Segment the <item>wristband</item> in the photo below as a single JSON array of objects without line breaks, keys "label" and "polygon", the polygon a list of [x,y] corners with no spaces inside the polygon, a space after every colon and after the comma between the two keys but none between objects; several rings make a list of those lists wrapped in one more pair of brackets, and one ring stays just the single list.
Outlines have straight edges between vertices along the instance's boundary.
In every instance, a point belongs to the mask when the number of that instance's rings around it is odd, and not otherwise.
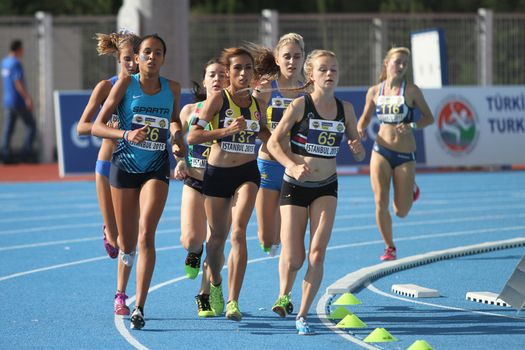
[{"label": "wristband", "polygon": [[411,128],[415,130],[416,128],[417,130],[417,124],[414,122],[412,122],[409,124]]},{"label": "wristband", "polygon": [[129,130],[126,130],[123,135],[123,138],[126,143],[128,141],[127,137],[129,133]]},{"label": "wristband", "polygon": [[208,124],[209,123],[204,120],[197,117],[197,118],[194,119],[192,124],[194,125],[198,125],[202,127],[204,130]]}]

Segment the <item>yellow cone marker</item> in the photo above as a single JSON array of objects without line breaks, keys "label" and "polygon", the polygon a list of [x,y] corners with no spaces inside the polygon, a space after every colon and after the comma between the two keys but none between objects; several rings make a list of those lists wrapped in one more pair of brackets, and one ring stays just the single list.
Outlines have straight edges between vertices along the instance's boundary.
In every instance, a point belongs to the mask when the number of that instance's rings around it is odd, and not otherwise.
[{"label": "yellow cone marker", "polygon": [[391,342],[398,341],[398,339],[391,335],[386,329],[382,328],[377,328],[369,334],[364,340],[364,342]]},{"label": "yellow cone marker", "polygon": [[417,340],[406,350],[434,350],[426,341],[422,340]]},{"label": "yellow cone marker", "polygon": [[344,317],[336,326],[338,328],[365,328],[367,327],[366,323],[365,323],[354,314],[352,314]]},{"label": "yellow cone marker", "polygon": [[348,309],[342,306],[340,306],[335,309],[336,310],[331,311],[329,318],[333,320],[340,320],[344,318],[346,318],[344,317],[353,313],[348,310]]},{"label": "yellow cone marker", "polygon": [[351,293],[347,292],[343,294],[332,304],[335,305],[355,305],[363,303]]}]

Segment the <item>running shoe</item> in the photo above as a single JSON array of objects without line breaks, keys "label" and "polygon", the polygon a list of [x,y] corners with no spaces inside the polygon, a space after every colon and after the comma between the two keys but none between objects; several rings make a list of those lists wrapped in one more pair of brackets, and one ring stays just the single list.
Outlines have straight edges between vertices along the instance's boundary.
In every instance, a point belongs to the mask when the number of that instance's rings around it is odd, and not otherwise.
[{"label": "running shoe", "polygon": [[312,330],[306,321],[303,317],[298,318],[300,319],[296,319],[296,328],[298,332],[299,335],[311,335],[315,334],[315,331]]},{"label": "running shoe", "polygon": [[201,260],[201,257],[203,253],[203,246],[200,253],[198,253],[188,252],[187,256],[185,260],[185,270],[186,276],[190,279],[195,279],[199,273]]},{"label": "running shoe", "polygon": [[145,321],[142,307],[138,306],[133,310],[133,312],[130,319],[131,322],[130,327],[132,329],[138,330],[142,329],[145,325]]},{"label": "running shoe", "polygon": [[119,292],[118,291],[115,295],[114,302],[114,314],[117,315],[126,315],[126,316],[130,314],[130,310],[128,306],[126,304],[126,300],[128,297],[125,293]]},{"label": "running shoe", "polygon": [[413,202],[417,201],[419,199],[420,195],[420,189],[416,183],[414,181],[413,192]]},{"label": "running shoe", "polygon": [[293,311],[293,305],[291,301],[291,295],[289,294],[287,295],[279,296],[272,308],[272,311],[279,315],[279,316],[284,318],[287,314],[291,314]]},{"label": "running shoe", "polygon": [[387,249],[386,247],[384,254],[379,258],[383,261],[394,260],[396,259],[396,248],[394,247],[389,247]]},{"label": "running shoe", "polygon": [[222,288],[222,285],[217,286],[217,287],[212,284],[210,284],[210,296],[209,300],[211,308],[216,316],[220,316],[223,313],[224,309],[224,300]]},{"label": "running shoe", "polygon": [[107,253],[110,258],[114,259],[118,256],[119,250],[119,249],[111,245],[107,240],[105,231],[106,225],[104,225],[102,226],[103,236],[103,244],[105,249]]},{"label": "running shoe", "polygon": [[226,318],[236,321],[241,321],[242,317],[242,314],[239,309],[237,301],[233,300],[232,300],[227,303],[226,308]]},{"label": "running shoe", "polygon": [[198,316],[201,317],[211,317],[215,316],[215,314],[210,305],[209,299],[209,295],[207,294],[200,294],[196,296],[195,297],[195,301],[197,305],[198,309]]},{"label": "running shoe", "polygon": [[263,243],[260,243],[261,250],[265,253],[268,254],[271,252],[271,247],[265,247]]},{"label": "running shoe", "polygon": [[279,244],[275,244],[270,248],[269,255],[271,257],[273,257],[277,255],[279,250],[280,246]]}]

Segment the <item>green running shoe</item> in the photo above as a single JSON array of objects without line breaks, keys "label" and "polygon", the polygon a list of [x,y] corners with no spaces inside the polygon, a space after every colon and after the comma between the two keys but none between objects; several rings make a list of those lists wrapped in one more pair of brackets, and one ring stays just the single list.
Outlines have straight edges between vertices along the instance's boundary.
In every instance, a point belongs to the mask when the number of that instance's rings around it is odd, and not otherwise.
[{"label": "green running shoe", "polygon": [[195,301],[197,305],[198,309],[198,316],[201,317],[212,317],[216,316],[210,305],[209,299],[209,295],[207,294],[200,294],[196,296],[195,297]]},{"label": "green running shoe", "polygon": [[188,252],[187,256],[185,260],[185,267],[184,267],[186,275],[189,279],[195,279],[199,273],[200,269],[201,257],[203,253],[203,248],[202,248],[200,253],[198,253]]},{"label": "green running shoe", "polygon": [[212,284],[210,284],[210,296],[209,300],[211,308],[216,316],[220,316],[223,313],[224,309],[224,299],[222,289],[222,285],[216,286]]},{"label": "green running shoe", "polygon": [[268,254],[271,252],[271,247],[266,247],[262,244],[264,243],[260,243],[261,250],[265,253]]},{"label": "green running shoe", "polygon": [[291,301],[291,295],[289,294],[287,295],[279,296],[272,308],[272,311],[276,313],[281,317],[285,318],[287,314],[291,314],[293,311],[293,305]]},{"label": "green running shoe", "polygon": [[227,303],[226,308],[226,318],[236,321],[241,321],[242,317],[242,315],[239,309],[237,301],[233,300]]}]

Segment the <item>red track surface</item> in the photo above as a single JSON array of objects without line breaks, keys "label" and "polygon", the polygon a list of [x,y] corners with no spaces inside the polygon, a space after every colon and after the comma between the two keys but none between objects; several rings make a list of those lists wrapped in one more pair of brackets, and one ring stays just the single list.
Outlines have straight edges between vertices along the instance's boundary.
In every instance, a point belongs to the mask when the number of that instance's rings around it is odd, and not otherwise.
[{"label": "red track surface", "polygon": [[0,165],[0,182],[28,182],[51,181],[66,181],[89,180],[94,180],[94,175],[84,176],[69,176],[64,178],[60,178],[57,163],[44,163],[40,164],[24,164],[4,165]]}]

